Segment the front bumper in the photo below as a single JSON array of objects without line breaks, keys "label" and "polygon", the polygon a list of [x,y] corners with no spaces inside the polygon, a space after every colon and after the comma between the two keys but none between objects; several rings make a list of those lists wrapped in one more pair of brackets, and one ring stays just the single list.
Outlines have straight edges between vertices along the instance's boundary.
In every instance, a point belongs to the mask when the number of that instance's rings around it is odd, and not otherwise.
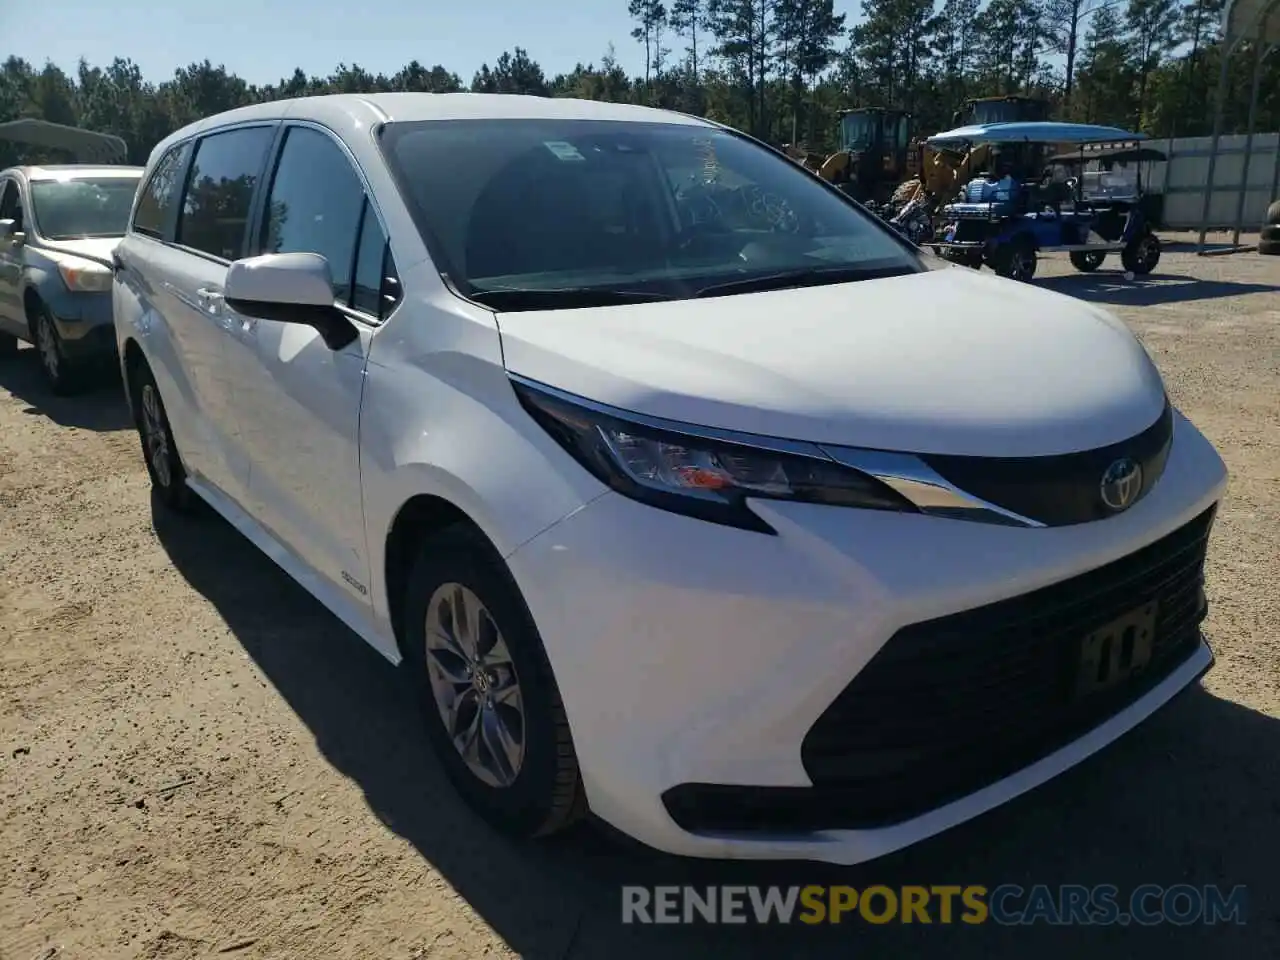
[{"label": "front bumper", "polygon": [[110,291],[105,292],[66,294],[57,298],[50,306],[64,354],[71,359],[110,359],[117,350],[114,329],[112,295]]},{"label": "front bumper", "polygon": [[815,788],[803,745],[818,721],[895,634],[905,627],[1027,594],[1123,558],[1190,523],[1217,503],[1226,485],[1226,471],[1215,451],[1190,423],[1177,414],[1170,457],[1160,483],[1131,509],[1107,520],[1064,527],[1021,529],[936,518],[773,502],[756,505],[778,536],[728,529],[670,514],[607,493],[516,551],[508,561],[544,639],[570,721],[589,803],[596,814],[642,842],[678,854],[715,857],[812,859],[848,864],[880,856],[965,821],[1053,777],[1134,726],[1208,669],[1213,657],[1198,638],[1158,682],[1064,743],[1047,745],[1044,751],[921,810],[906,807],[868,827],[822,827],[819,821],[788,817],[731,828],[679,824],[665,802],[690,783],[735,788]]}]

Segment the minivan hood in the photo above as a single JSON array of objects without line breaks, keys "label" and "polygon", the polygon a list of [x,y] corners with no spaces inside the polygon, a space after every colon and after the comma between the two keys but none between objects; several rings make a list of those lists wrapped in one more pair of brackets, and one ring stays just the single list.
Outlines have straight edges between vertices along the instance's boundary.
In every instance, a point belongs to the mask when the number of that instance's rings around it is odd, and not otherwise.
[{"label": "minivan hood", "polygon": [[957,266],[901,277],[743,295],[597,308],[498,314],[504,357],[509,372],[616,408],[697,425],[805,441],[920,453],[991,456],[1041,456],[1092,449],[1128,439],[1156,422],[1166,398],[1161,378],[1144,349],[1121,322],[1083,301]]},{"label": "minivan hood", "polygon": [[111,237],[107,238],[93,238],[53,241],[47,240],[43,241],[43,246],[50,250],[88,258],[107,265],[111,265],[111,255],[115,248],[121,243],[122,237]]}]

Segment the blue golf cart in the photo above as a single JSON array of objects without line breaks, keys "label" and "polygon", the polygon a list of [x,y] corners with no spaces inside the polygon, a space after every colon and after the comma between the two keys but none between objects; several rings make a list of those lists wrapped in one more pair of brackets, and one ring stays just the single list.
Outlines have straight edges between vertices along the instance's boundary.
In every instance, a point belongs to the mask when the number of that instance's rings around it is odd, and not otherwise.
[{"label": "blue golf cart", "polygon": [[946,259],[978,269],[985,264],[1002,276],[1024,281],[1034,277],[1039,252],[1066,251],[1076,269],[1086,273],[1097,269],[1109,253],[1118,253],[1126,273],[1149,274],[1159,262],[1162,249],[1145,213],[1140,178],[1135,189],[1122,196],[1085,190],[1081,176],[1071,176],[1072,166],[1062,158],[1078,152],[1082,166],[1090,156],[1089,148],[1104,144],[1129,148],[1147,138],[1143,134],[1106,126],[1049,122],[1011,122],[965,126],[928,138],[929,145],[966,150],[985,144],[991,147],[990,167],[964,186],[955,201],[941,207],[931,247]]}]

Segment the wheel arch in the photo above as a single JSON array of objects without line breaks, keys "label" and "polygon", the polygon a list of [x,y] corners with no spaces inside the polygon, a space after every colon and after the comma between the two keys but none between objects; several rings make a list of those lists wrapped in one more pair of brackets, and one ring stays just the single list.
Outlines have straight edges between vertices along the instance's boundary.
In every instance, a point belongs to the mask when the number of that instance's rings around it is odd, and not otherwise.
[{"label": "wheel arch", "polygon": [[405,638],[403,617],[404,601],[411,571],[421,545],[428,539],[448,529],[461,528],[500,558],[501,552],[475,519],[454,502],[438,494],[418,493],[405,500],[394,513],[382,546],[383,566],[383,591],[395,643],[403,657]]}]

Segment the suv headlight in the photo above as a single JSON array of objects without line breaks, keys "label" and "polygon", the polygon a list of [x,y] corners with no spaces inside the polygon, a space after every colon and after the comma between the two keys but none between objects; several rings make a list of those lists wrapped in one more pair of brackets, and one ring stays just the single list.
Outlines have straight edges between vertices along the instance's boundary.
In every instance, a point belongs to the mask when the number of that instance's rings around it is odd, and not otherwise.
[{"label": "suv headlight", "polygon": [[522,406],[580,464],[602,482],[627,497],[663,509],[704,520],[765,533],[776,532],[747,506],[750,499],[770,499],[903,512],[919,512],[915,506],[882,482],[827,458],[815,446],[813,454],[787,452],[662,429],[596,410],[522,382],[511,381]]},{"label": "suv headlight", "polygon": [[89,261],[64,262],[58,263],[58,269],[67,288],[74,292],[106,292],[111,290],[113,277],[112,271],[106,267]]}]

